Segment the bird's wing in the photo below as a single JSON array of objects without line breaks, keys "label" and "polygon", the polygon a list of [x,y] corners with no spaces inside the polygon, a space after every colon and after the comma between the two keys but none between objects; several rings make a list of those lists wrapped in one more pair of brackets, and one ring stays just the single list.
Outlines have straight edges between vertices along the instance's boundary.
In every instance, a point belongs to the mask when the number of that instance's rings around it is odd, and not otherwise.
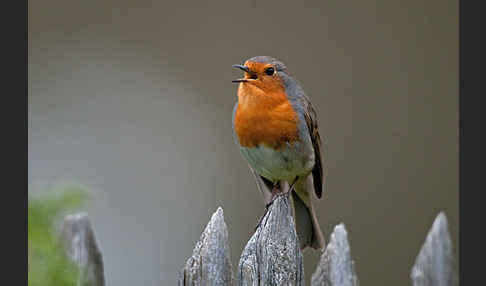
[{"label": "bird's wing", "polygon": [[312,171],[314,188],[317,197],[320,198],[322,197],[323,187],[323,173],[321,151],[321,140],[318,129],[317,115],[310,101],[305,94],[300,98],[303,102],[304,110],[304,116],[309,132],[313,146],[314,151],[315,155],[315,164]]}]

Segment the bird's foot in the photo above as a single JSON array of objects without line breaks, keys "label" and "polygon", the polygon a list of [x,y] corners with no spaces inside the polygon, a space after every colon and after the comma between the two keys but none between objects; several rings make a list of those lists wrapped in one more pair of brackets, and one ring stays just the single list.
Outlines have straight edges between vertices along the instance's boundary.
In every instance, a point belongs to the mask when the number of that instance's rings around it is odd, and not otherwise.
[{"label": "bird's foot", "polygon": [[272,195],[272,198],[270,202],[265,205],[265,211],[263,215],[261,216],[257,225],[255,228],[255,231],[259,228],[263,220],[263,219],[267,214],[271,205],[272,205],[275,199],[278,195],[278,194],[276,195]]},{"label": "bird's foot", "polygon": [[261,216],[257,225],[255,228],[255,231],[259,228],[263,220],[263,219],[267,214],[271,205],[272,205],[274,201],[277,197],[282,195],[287,197],[288,199],[290,194],[293,190],[294,186],[297,181],[299,177],[297,176],[293,181],[289,188],[284,192],[282,192],[281,188],[280,181],[275,182],[272,189],[271,194],[271,198],[270,202],[265,205],[265,211],[263,215]]}]

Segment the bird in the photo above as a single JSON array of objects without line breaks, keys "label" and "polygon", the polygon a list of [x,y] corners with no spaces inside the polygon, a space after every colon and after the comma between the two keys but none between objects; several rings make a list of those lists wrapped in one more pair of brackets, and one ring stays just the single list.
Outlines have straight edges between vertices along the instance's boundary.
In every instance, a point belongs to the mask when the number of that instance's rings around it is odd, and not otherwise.
[{"label": "bird", "polygon": [[323,193],[324,181],[321,151],[321,139],[319,134],[316,111],[299,83],[289,72],[284,63],[270,56],[255,56],[242,63],[231,66],[244,71],[244,77],[231,81],[238,84],[237,93],[237,99],[233,109],[232,120],[233,138],[241,154],[247,162],[251,172],[254,176],[258,188],[263,195],[267,210],[275,198],[285,189],[292,194],[294,220],[300,246],[302,250],[309,247],[321,251],[325,245],[325,240],[317,218],[312,200],[314,196],[320,199]]}]

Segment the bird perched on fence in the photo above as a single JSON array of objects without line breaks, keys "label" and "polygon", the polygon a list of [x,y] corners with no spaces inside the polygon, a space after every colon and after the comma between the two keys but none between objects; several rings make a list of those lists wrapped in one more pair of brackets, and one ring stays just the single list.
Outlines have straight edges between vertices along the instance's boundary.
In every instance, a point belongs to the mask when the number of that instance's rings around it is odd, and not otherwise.
[{"label": "bird perched on fence", "polygon": [[244,77],[233,81],[239,84],[237,95],[237,101],[234,107],[232,120],[234,137],[242,155],[247,161],[252,172],[256,179],[258,187],[263,194],[267,209],[277,194],[284,192],[284,185],[289,187],[285,190],[291,192],[293,201],[293,211],[301,249],[308,247],[321,250],[324,246],[325,241],[316,216],[312,202],[313,193],[320,199],[323,191],[323,172],[320,148],[321,142],[318,130],[316,113],[310,101],[297,81],[292,77],[283,63],[273,58],[266,56],[258,56],[249,59],[242,65],[232,65],[244,71]]}]

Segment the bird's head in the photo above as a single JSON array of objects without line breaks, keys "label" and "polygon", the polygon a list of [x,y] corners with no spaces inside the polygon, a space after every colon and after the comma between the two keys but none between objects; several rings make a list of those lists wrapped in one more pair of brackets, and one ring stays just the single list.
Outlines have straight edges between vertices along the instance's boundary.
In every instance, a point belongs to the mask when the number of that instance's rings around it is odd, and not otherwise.
[{"label": "bird's head", "polygon": [[283,63],[273,58],[266,56],[259,56],[248,59],[243,65],[237,64],[232,67],[240,69],[245,72],[244,77],[239,79],[234,80],[231,82],[239,83],[243,87],[247,87],[251,89],[257,88],[266,93],[270,93],[282,91],[284,88],[283,77],[282,79],[283,74],[287,74],[287,69]]}]

